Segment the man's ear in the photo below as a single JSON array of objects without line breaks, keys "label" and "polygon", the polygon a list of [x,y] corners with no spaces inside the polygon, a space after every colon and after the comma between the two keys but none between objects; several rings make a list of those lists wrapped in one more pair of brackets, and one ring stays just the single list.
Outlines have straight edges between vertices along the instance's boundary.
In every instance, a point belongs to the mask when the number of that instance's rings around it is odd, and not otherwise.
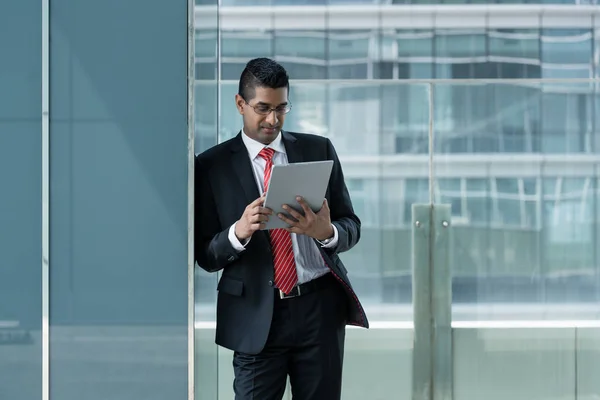
[{"label": "man's ear", "polygon": [[246,102],[245,101],[239,94],[236,94],[235,97],[235,101],[238,111],[242,116],[244,113],[244,106]]}]

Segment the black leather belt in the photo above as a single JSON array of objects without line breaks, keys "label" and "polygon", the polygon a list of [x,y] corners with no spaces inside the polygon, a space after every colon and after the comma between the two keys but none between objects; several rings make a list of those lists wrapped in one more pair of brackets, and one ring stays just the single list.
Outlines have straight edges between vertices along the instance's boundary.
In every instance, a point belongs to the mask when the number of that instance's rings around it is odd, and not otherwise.
[{"label": "black leather belt", "polygon": [[286,294],[279,289],[275,289],[280,299],[287,299],[296,297],[304,295],[325,288],[330,285],[331,279],[334,279],[331,273],[326,273],[326,274],[308,282],[298,285],[293,288],[290,293]]}]

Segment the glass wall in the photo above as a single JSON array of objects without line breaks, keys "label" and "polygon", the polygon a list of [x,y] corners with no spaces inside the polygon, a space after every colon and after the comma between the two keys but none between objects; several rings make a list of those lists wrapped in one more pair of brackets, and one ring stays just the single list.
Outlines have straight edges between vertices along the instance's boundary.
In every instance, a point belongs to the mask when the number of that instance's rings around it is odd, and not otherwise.
[{"label": "glass wall", "polygon": [[[460,131],[445,129],[438,113],[433,124],[443,129],[434,129],[433,180],[434,202],[452,205],[452,253],[448,263],[452,274],[453,308],[454,398],[458,400],[473,399],[570,399],[593,398],[599,394],[598,386],[586,377],[598,373],[599,342],[597,338],[600,315],[600,271],[597,203],[600,199],[597,185],[600,169],[600,159],[586,143],[599,137],[600,131],[593,123],[593,116],[582,111],[571,117],[567,106],[569,98],[577,98],[579,110],[590,110],[597,93],[590,84],[549,84],[531,84],[528,89],[534,98],[553,98],[564,103],[548,119],[563,126],[560,137],[561,145],[551,152],[542,144],[553,138],[543,123],[538,136],[542,143],[538,151],[516,152],[509,147],[485,156],[455,156],[451,146],[444,147],[446,140],[454,140]],[[483,85],[474,82],[470,84],[434,84],[434,97],[449,91],[486,91],[488,102],[497,93],[525,83],[492,83]],[[526,103],[515,100],[511,106],[524,125],[532,124]],[[477,138],[488,129],[488,121],[476,119],[470,126],[470,134]],[[517,137],[520,141],[529,142],[529,131],[522,126],[523,134]],[[573,124],[586,129],[565,129]],[[436,99],[435,105],[442,103],[442,99]]]},{"label": "glass wall", "polygon": [[[197,6],[195,12],[195,32],[194,39],[195,72],[193,105],[194,115],[194,155],[198,154],[218,143],[219,122],[219,94],[218,79],[219,73],[218,56],[218,0],[205,0],[201,6]],[[194,270],[194,341],[195,345],[194,362],[195,400],[216,400],[219,396],[219,350],[215,344],[216,304],[218,275],[209,273],[200,268],[196,264]],[[204,172],[196,169],[195,173],[200,174]]]},{"label": "glass wall", "polygon": [[42,389],[42,292],[42,211],[40,204],[42,193],[41,127],[42,105],[41,52],[42,44],[41,9],[39,1],[0,2],[0,47],[2,51],[0,68],[0,399],[38,400]]},{"label": "glass wall", "polygon": [[[336,15],[330,10],[325,18],[316,12],[305,29],[277,28],[278,20],[266,20],[267,24],[258,29],[245,30],[228,25],[236,20],[236,8],[232,8],[222,32],[222,76],[223,80],[238,79],[246,60],[260,56],[272,57],[281,62],[295,79],[496,79],[538,79],[593,78],[598,69],[594,57],[596,44],[593,37],[594,30],[591,17],[575,20],[586,28],[546,28],[538,21],[526,28],[502,28],[499,22],[490,23],[483,13],[480,20],[473,21],[474,28],[437,28],[418,21],[419,28],[386,28],[374,26],[367,29],[331,29],[329,20]],[[273,17],[286,18],[285,9],[271,8]]]},{"label": "glass wall", "polygon": [[[411,2],[346,2],[378,5],[360,7],[317,7],[337,3],[333,1],[305,2],[316,7],[276,7],[285,3],[276,0],[257,2],[262,8],[242,7],[240,2],[229,0],[221,2],[220,96],[219,141],[236,136],[241,126],[233,101],[240,73],[250,57],[269,56],[284,64],[293,79],[290,97],[293,108],[286,120],[286,129],[328,136],[337,148],[357,213],[364,223],[360,245],[341,256],[372,323],[370,331],[348,328],[343,398],[383,398],[399,391],[408,398],[411,392],[413,344],[413,242],[412,206],[419,203],[449,204],[451,212],[452,246],[447,262],[452,274],[453,359],[455,399],[512,398],[534,399],[569,398],[575,392],[590,396],[600,393],[591,378],[600,345],[593,337],[600,315],[600,192],[599,64],[597,55],[600,44],[598,9],[579,4],[563,9],[531,4],[526,13],[517,6],[484,9],[460,4],[444,7],[405,8],[387,5]],[[220,351],[220,398],[229,398],[232,373],[230,354]],[[570,83],[555,79],[580,79]]]},{"label": "glass wall", "polygon": [[[590,274],[598,276],[594,239],[572,225],[577,234],[561,228],[573,212],[582,221],[593,221],[596,174],[592,157],[598,152],[597,95],[593,82],[571,84],[555,83],[550,79],[592,79],[597,71],[594,19],[576,7],[569,9],[576,15],[562,18],[556,12],[515,23],[508,12],[474,14],[458,25],[454,12],[437,11],[438,23],[428,19],[430,14],[416,14],[410,28],[371,18],[380,12],[378,7],[365,8],[361,28],[349,30],[354,14],[329,7],[289,26],[290,11],[283,7],[265,7],[265,23],[260,30],[246,30],[244,21],[237,19],[235,6],[221,16],[222,32],[221,139],[228,139],[240,130],[232,100],[243,65],[252,57],[267,56],[279,60],[297,83],[292,85],[291,98],[294,108],[286,123],[286,128],[330,137],[343,160],[354,201],[367,229],[376,230],[375,240],[347,256],[364,283],[363,293],[381,305],[401,299],[409,304],[411,296],[405,280],[410,281],[410,243],[401,236],[409,233],[411,204],[428,200],[429,102],[427,87],[408,83],[420,79],[476,80],[482,84],[436,85],[433,98],[435,138],[433,151],[444,157],[443,176],[435,182],[436,201],[451,203],[453,216],[475,239],[487,243],[483,254],[469,248],[456,251],[456,303],[464,304],[488,301],[551,303],[568,299],[589,302],[600,297],[597,279],[585,279]],[[583,247],[565,260],[555,235],[565,235]],[[479,235],[475,229],[530,230],[535,233],[527,240],[501,232]],[[383,232],[398,231],[388,250],[380,254]],[[551,159],[556,168],[573,171],[564,176],[554,174],[546,160]],[[525,80],[521,83],[489,84],[496,79]],[[502,252],[514,253],[509,262],[498,257]],[[484,266],[489,273],[484,277],[479,270]],[[587,232],[596,232],[591,222]],[[402,8],[388,9],[392,15]],[[542,84],[530,80],[547,79]]]}]

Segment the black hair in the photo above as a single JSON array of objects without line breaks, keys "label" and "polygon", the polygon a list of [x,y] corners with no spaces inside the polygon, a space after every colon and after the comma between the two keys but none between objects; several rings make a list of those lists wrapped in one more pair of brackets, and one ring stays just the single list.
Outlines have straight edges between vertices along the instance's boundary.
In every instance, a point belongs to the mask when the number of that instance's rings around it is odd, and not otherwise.
[{"label": "black hair", "polygon": [[255,88],[259,87],[275,89],[286,87],[289,94],[289,78],[285,68],[275,61],[267,58],[256,58],[249,61],[243,71],[240,77],[239,84],[238,93],[244,100],[249,101],[255,96]]}]

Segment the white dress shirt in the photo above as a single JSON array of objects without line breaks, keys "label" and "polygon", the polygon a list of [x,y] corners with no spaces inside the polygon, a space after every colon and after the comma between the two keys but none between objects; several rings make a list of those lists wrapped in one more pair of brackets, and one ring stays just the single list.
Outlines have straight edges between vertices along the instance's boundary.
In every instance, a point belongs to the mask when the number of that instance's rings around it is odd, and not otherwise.
[{"label": "white dress shirt", "polygon": [[[298,284],[304,283],[323,275],[329,271],[322,258],[315,242],[309,236],[291,233],[292,243],[298,278]],[[258,155],[265,146],[261,143],[250,138],[242,130],[242,138],[248,152],[252,165],[256,183],[260,193],[264,193],[264,172],[267,161]],[[272,148],[275,152],[273,159],[273,164],[288,164],[287,154],[281,138],[281,131],[276,139],[266,147]],[[235,222],[230,228],[228,235],[229,240],[234,248],[239,252],[244,251],[250,240],[248,240],[243,244],[238,240],[235,234]],[[333,225],[334,236],[326,241],[320,241],[323,247],[329,248],[336,246],[338,239],[338,233],[335,225]],[[275,214],[270,218],[278,218]]]}]

